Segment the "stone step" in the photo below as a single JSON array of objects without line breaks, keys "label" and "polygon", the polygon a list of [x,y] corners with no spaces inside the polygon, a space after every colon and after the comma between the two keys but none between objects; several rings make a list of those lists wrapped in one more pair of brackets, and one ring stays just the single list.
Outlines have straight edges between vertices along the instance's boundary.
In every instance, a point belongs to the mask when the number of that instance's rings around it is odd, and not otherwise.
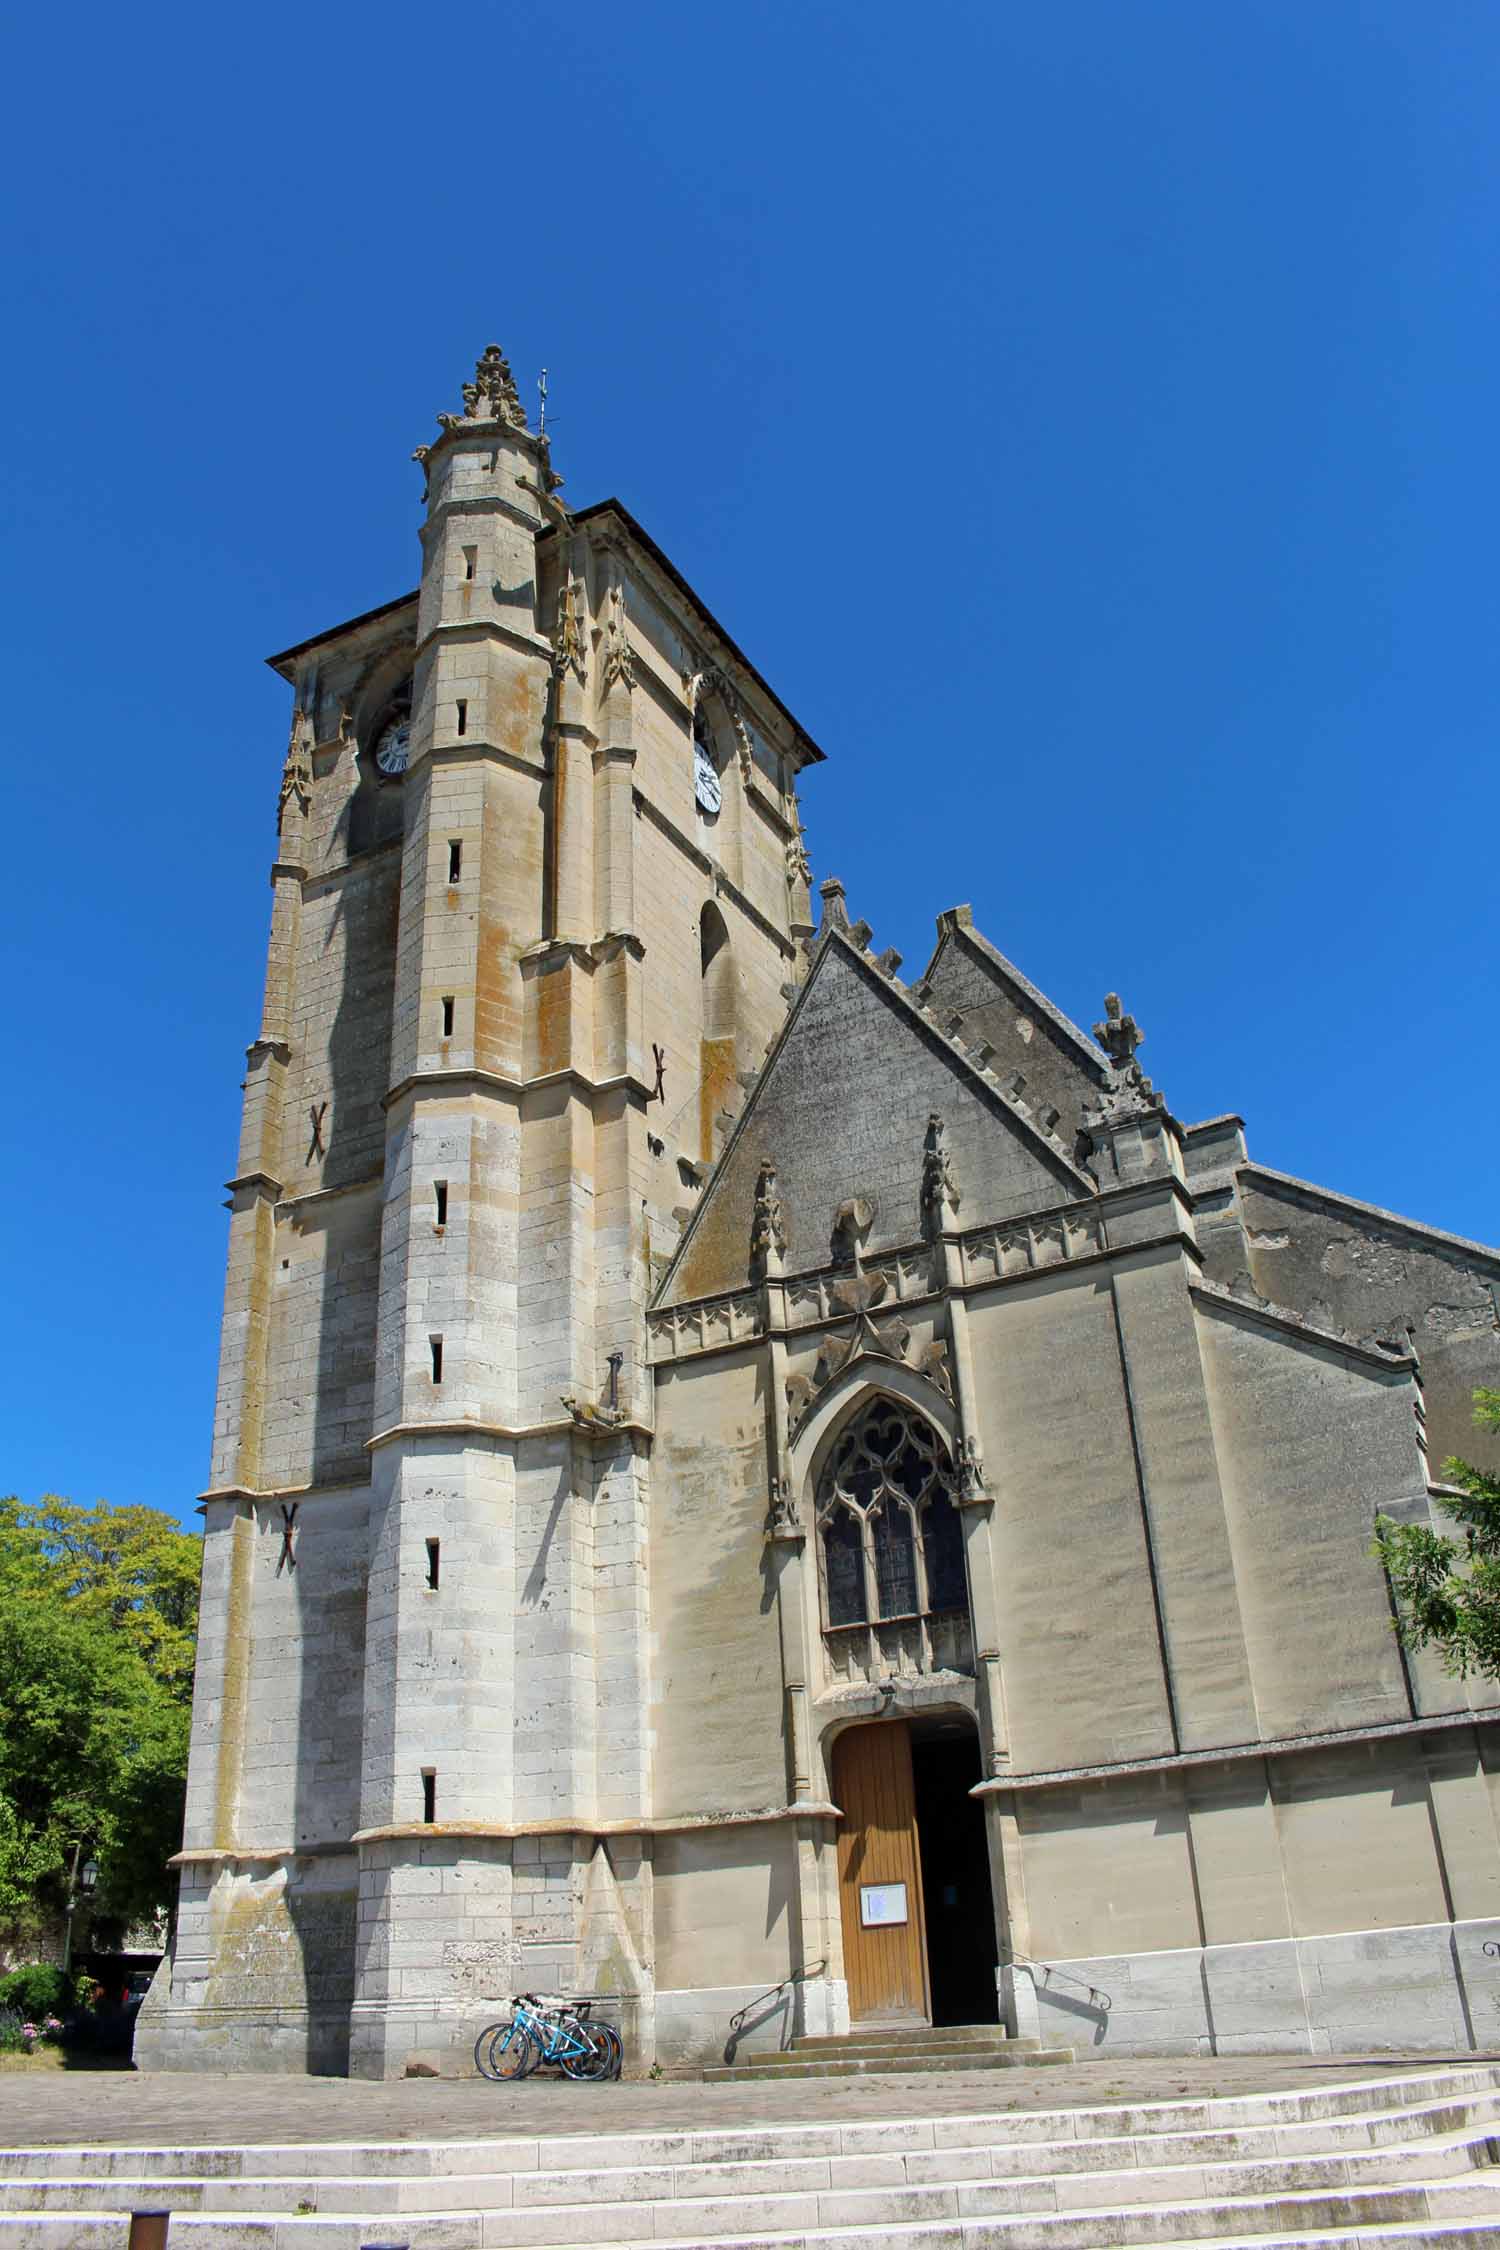
[{"label": "stone step", "polygon": [[101,2180],[173,2176],[279,2175],[303,2180],[329,2176],[446,2177],[518,2171],[578,2172],[747,2161],[963,2150],[1027,2167],[1050,2147],[1048,2162],[1136,2162],[1140,2143],[1157,2150],[1170,2138],[1188,2161],[1235,2143],[1229,2152],[1268,2156],[1320,2146],[1361,2145],[1411,2132],[1422,2135],[1458,2130],[1467,2123],[1500,2117],[1500,2068],[1481,2065],[1294,2091],[1071,2109],[776,2123],[676,2132],[517,2135],[471,2140],[112,2147],[58,2147],[0,2150],[0,2178],[89,2177]]},{"label": "stone step", "polygon": [[[1445,2250],[1491,2250],[1500,2239],[1500,2192],[1419,2180],[1400,2188],[1281,2194],[1262,2197],[927,2221],[892,2216],[878,2225],[779,2225],[780,2198],[760,2208],[753,2230],[622,2234],[597,2231],[603,2212],[594,2209],[595,2233],[583,2239],[621,2250],[852,2250],[1190,2250],[1316,2250],[1323,2244],[1351,2250]],[[323,2211],[303,2215],[251,2217],[185,2213],[171,2222],[171,2250],[360,2250],[372,2240],[366,2215]],[[121,2250],[121,2216],[98,2211],[31,2215],[0,2221],[0,2242],[8,2250]],[[501,2250],[513,2237],[501,2228],[506,2214],[451,2210],[385,2221],[382,2230],[411,2250]],[[577,2250],[577,2237],[535,2236],[530,2250]]]},{"label": "stone step", "polygon": [[824,2042],[814,2048],[795,2044],[789,2049],[746,2050],[742,2062],[730,2067],[756,2067],[779,2068],[795,2072],[811,2063],[839,2060],[910,2058],[915,2063],[933,2056],[953,2056],[967,2059],[973,2067],[984,2067],[991,2055],[1003,2052],[1013,2056],[1038,2051],[1043,2042],[994,2040],[988,2043],[930,2040],[920,2044],[893,2037],[882,2039],[870,2037],[856,2041]]},{"label": "stone step", "polygon": [[[459,2197],[476,2212],[511,2212],[504,2239],[520,2245],[554,2230],[580,2242],[596,2239],[601,2207],[633,2232],[672,2232],[679,2210],[689,2217],[715,2205],[737,2205],[739,2224],[755,2223],[767,2199],[795,2198],[806,2223],[860,2227],[899,2217],[909,2220],[1007,2215],[1015,2212],[1213,2198],[1402,2182],[1412,2176],[1462,2178],[1484,2154],[1486,2134],[1475,2129],[1408,2145],[1281,2157],[1135,2164],[1096,2161],[1138,2144],[1065,2144],[1074,2154],[1094,2158],[1087,2170],[1034,2162],[1025,2171],[995,2166],[996,2155],[1045,2157],[1048,2148],[1012,2151],[978,2149],[728,2163],[594,2172],[513,2173],[425,2178],[329,2177],[306,2183],[306,2199],[339,2213],[407,2214],[449,2210]],[[85,2178],[0,2182],[0,2213],[154,2205],[178,2211],[291,2213],[294,2187],[282,2176],[221,2179],[163,2177],[117,2183],[111,2190]]]},{"label": "stone step", "polygon": [[989,2046],[1007,2041],[1009,2036],[1004,2027],[996,2024],[944,2026],[894,2024],[864,2024],[844,2035],[799,2035],[792,2040],[795,2051],[806,2053],[857,2048],[871,2044],[885,2045],[895,2042],[920,2046],[928,2044]]},{"label": "stone step", "polygon": [[744,2065],[709,2067],[701,2073],[705,2084],[789,2078],[924,2074],[965,2070],[990,2070],[1072,2063],[1075,2057],[1073,2048],[1014,2041],[1003,2048],[956,2051],[901,2051],[883,2056],[858,2054],[807,2059],[790,2054],[769,2055]]}]

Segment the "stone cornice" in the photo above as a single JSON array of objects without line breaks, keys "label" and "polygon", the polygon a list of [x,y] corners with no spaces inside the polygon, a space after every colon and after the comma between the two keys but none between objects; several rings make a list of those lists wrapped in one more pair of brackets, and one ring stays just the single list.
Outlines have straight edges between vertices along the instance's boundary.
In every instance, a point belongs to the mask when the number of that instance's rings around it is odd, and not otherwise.
[{"label": "stone cornice", "polygon": [[1415,1352],[1387,1352],[1374,1341],[1317,1326],[1296,1312],[1262,1300],[1238,1297],[1229,1289],[1198,1277],[1190,1284],[1194,1299],[1212,1311],[1239,1315],[1246,1320],[1355,1359],[1388,1373],[1408,1374],[1417,1368]]},{"label": "stone cornice", "polygon": [[803,1801],[791,1805],[738,1811],[713,1811],[673,1816],[642,1816],[636,1819],[600,1820],[594,1816],[562,1817],[542,1821],[511,1823],[398,1823],[356,1831],[350,1841],[355,1845],[407,1839],[428,1841],[445,1837],[510,1839],[530,1836],[575,1835],[590,1838],[605,1836],[657,1835],[778,1823],[803,1819],[841,1819],[840,1809],[825,1801]]},{"label": "stone cornice", "polygon": [[195,1512],[204,1513],[212,1502],[243,1502],[252,1506],[281,1503],[356,1491],[369,1491],[368,1475],[357,1479],[337,1480],[320,1480],[315,1483],[267,1488],[258,1488],[239,1485],[209,1488],[199,1495]]},{"label": "stone cornice", "polygon": [[224,1184],[227,1193],[237,1195],[242,1191],[253,1191],[258,1195],[275,1201],[283,1194],[283,1183],[265,1172],[256,1170],[233,1178]]},{"label": "stone cornice", "polygon": [[210,1865],[229,1861],[274,1862],[300,1857],[335,1855],[387,1841],[440,1841],[446,1839],[489,1839],[504,1841],[536,1836],[577,1836],[589,1841],[605,1837],[652,1836],[810,1820],[840,1820],[843,1812],[831,1802],[808,1800],[785,1806],[737,1811],[713,1811],[674,1816],[603,1820],[593,1815],[514,1823],[480,1822],[397,1823],[357,1830],[347,1841],[333,1839],[301,1844],[228,1845],[183,1849],[166,1863],[170,1866]]},{"label": "stone cornice", "polygon": [[1132,1760],[1085,1765],[991,1777],[976,1785],[968,1794],[981,1798],[1016,1791],[1034,1791],[1092,1780],[1105,1780],[1174,1772],[1225,1762],[1232,1762],[1397,1739],[1500,1722],[1500,1705],[1471,1710],[1459,1710],[1401,1721],[1311,1732],[1301,1735],[1198,1748]]},{"label": "stone cornice", "polygon": [[644,1080],[629,1072],[595,1080],[572,1065],[524,1079],[471,1066],[412,1073],[394,1085],[382,1099],[382,1106],[388,1110],[410,1093],[425,1091],[450,1092],[467,1087],[518,1098],[539,1089],[570,1082],[593,1095],[622,1091],[646,1101],[651,1093]]},{"label": "stone cornice", "polygon": [[295,1215],[306,1207],[323,1203],[333,1199],[381,1188],[384,1176],[383,1170],[339,1185],[281,1197],[276,1206],[276,1218]]},{"label": "stone cornice", "polygon": [[[1125,1262],[1145,1253],[1176,1248],[1196,1264],[1201,1254],[1184,1227],[1167,1222],[1157,1231],[1114,1244],[1108,1240],[1108,1216],[1158,1201],[1187,1208],[1191,1199],[1173,1175],[1105,1191],[1087,1201],[1059,1204],[1042,1211],[947,1233],[943,1238],[959,1248],[961,1278],[952,1293],[964,1299],[1051,1273]],[[855,1316],[834,1302],[833,1293],[850,1269],[827,1266],[648,1311],[648,1336],[669,1346],[653,1359],[657,1366],[754,1343],[766,1333],[765,1290],[779,1291],[786,1313],[777,1331],[789,1335],[847,1324]],[[941,1299],[950,1291],[934,1246],[915,1241],[865,1259],[863,1272],[885,1279],[887,1294],[876,1309],[878,1316]]]},{"label": "stone cornice", "polygon": [[651,1444],[655,1433],[650,1425],[629,1417],[616,1422],[579,1424],[570,1414],[556,1418],[521,1425],[460,1416],[428,1421],[403,1421],[382,1429],[365,1442],[365,1451],[372,1452],[399,1441],[437,1437],[471,1437],[503,1443],[511,1443],[561,1435],[604,1443],[615,1438],[641,1439],[643,1446]]},{"label": "stone cornice", "polygon": [[[448,493],[431,500],[428,513],[417,534],[425,547],[431,534],[451,516],[488,518],[497,515],[504,516],[535,537],[545,528],[540,518],[533,512],[497,493],[466,495]],[[442,439],[435,441],[430,451],[437,452]]]},{"label": "stone cornice", "polygon": [[414,654],[416,661],[434,644],[449,642],[458,643],[498,639],[524,655],[537,657],[550,671],[553,655],[550,643],[534,631],[523,631],[497,618],[469,618],[457,620],[439,620],[418,640]]}]

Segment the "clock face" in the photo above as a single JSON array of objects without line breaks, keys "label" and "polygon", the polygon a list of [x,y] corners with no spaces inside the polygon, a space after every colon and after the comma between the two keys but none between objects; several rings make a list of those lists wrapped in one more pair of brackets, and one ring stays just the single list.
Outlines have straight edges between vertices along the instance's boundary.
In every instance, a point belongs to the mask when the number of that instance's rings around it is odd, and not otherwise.
[{"label": "clock face", "polygon": [[392,721],[385,729],[380,738],[375,751],[375,763],[380,773],[389,778],[398,778],[406,772],[409,760],[410,720],[403,717]]},{"label": "clock face", "polygon": [[701,743],[694,742],[694,784],[697,803],[706,813],[715,814],[721,809],[722,789],[719,775],[709,754]]}]

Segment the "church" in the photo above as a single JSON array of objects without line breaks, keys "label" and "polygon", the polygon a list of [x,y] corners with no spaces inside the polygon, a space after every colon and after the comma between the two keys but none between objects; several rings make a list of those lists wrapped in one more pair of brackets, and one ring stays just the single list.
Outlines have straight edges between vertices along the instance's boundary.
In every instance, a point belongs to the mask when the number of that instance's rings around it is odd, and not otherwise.
[{"label": "church", "polygon": [[1376,1516],[1425,1520],[1446,1453],[1485,1458],[1470,1394],[1500,1380],[1500,1254],[1258,1164],[1238,1115],[1182,1120],[1142,1068],[1140,1025],[1112,993],[1091,1028],[1070,1022],[955,904],[915,976],[807,863],[797,791],[823,753],[665,554],[618,501],[572,509],[494,345],[416,458],[426,485],[420,586],[272,657],[294,706],[279,795],[263,1020],[249,1050],[234,1175],[178,1923],[136,2036],[142,2066],[421,2076],[468,2071],[476,2033],[521,1989],[590,1995],[623,2029],[631,2069],[706,2065],[860,2028],[983,2025],[1078,2052],[1451,2051],[1500,2043],[1500,1690],[1404,1653],[1371,1537]]}]

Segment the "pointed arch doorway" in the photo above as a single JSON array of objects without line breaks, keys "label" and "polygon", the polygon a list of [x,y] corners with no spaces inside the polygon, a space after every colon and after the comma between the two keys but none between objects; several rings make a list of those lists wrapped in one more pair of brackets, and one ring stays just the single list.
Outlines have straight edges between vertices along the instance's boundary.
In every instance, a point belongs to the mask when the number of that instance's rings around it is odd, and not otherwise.
[{"label": "pointed arch doorway", "polygon": [[883,1383],[861,1392],[821,1442],[814,1471],[820,1612],[830,1673],[835,1682],[869,1682],[904,1707],[836,1732],[829,1748],[830,1792],[841,1813],[837,1849],[844,1962],[851,2021],[857,2024],[983,2024],[998,2021],[997,1932],[985,1812],[971,1791],[983,1776],[973,1708],[973,1643],[965,1539],[954,1497],[953,1453],[944,1429]]},{"label": "pointed arch doorway", "polygon": [[834,1798],[843,1815],[838,1836],[840,1907],[851,2024],[892,2024],[975,2025],[998,2021],[996,1929],[984,1812],[969,1792],[982,1775],[977,1734],[971,1722],[955,1713],[923,1718],[877,1720],[845,1730],[832,1745],[831,1774]]}]

